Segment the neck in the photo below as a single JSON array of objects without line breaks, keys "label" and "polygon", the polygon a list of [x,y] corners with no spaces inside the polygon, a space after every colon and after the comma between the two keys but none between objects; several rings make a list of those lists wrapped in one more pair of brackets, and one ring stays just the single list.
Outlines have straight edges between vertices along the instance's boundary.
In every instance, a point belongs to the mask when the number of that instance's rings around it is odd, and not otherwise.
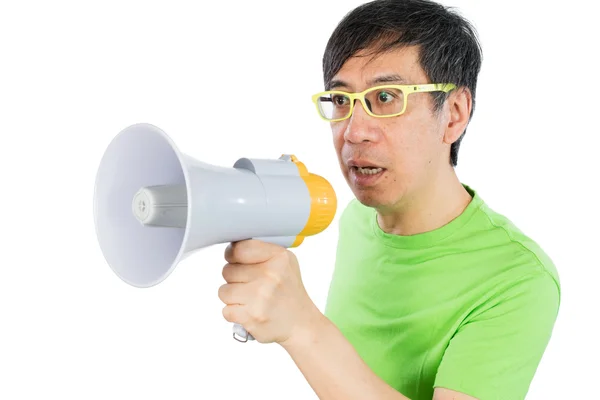
[{"label": "neck", "polygon": [[411,235],[428,232],[442,227],[460,215],[468,205],[472,198],[460,182],[453,167],[445,168],[432,179],[428,180],[428,184],[419,188],[412,194],[403,198],[400,202],[391,208],[379,209],[377,219],[380,227],[385,233],[401,235]]}]

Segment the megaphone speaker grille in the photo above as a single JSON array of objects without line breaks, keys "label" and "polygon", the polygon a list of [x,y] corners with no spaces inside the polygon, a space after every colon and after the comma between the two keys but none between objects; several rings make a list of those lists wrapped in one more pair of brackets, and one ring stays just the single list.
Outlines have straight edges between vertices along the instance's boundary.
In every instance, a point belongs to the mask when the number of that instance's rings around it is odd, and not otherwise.
[{"label": "megaphone speaker grille", "polygon": [[107,262],[115,273],[128,284],[139,287],[148,287],[159,283],[169,275],[178,262],[183,252],[182,246],[185,240],[186,230],[178,227],[162,227],[155,229],[150,229],[141,224],[132,211],[132,204],[134,197],[141,187],[158,185],[187,184],[187,178],[181,154],[168,136],[161,129],[149,124],[135,124],[121,131],[110,143],[101,160],[96,179],[94,195],[94,217],[96,225],[96,232],[101,249]]}]

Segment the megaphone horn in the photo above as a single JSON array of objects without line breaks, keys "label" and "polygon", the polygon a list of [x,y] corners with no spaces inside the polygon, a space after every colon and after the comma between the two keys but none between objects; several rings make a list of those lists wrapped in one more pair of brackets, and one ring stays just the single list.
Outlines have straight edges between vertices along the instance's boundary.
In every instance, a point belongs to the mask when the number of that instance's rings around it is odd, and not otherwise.
[{"label": "megaphone horn", "polygon": [[[276,159],[259,159],[239,158],[231,168],[204,163],[180,152],[168,135],[153,124],[139,123],[125,128],[111,141],[102,158],[97,172],[94,193],[94,218],[97,237],[103,256],[113,271],[125,282],[136,287],[151,287],[161,282],[169,276],[178,263],[199,249],[216,244],[251,239],[258,239],[290,248],[299,246],[306,237],[320,233],[329,226],[336,213],[337,201],[335,191],[326,179],[312,173],[293,155],[283,155]],[[234,324],[233,335],[236,340],[245,341],[255,339],[241,325]]]}]

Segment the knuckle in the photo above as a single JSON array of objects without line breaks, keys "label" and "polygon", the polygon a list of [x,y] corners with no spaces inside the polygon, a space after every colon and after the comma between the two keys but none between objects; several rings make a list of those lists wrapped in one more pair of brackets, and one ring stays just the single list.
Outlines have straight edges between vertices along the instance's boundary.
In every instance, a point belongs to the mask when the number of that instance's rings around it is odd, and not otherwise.
[{"label": "knuckle", "polygon": [[231,243],[229,243],[225,250],[225,252],[224,256],[227,262],[230,263],[234,263],[237,257],[238,257],[239,249],[239,243],[235,242]]},{"label": "knuckle", "polygon": [[261,285],[258,290],[258,294],[260,298],[266,300],[270,300],[273,296],[273,285],[269,283],[267,283]]},{"label": "knuckle", "polygon": [[229,244],[226,249],[225,256],[226,261],[230,263],[243,263],[244,258],[247,257],[248,251],[244,241],[234,242]]},{"label": "knuckle", "polygon": [[268,320],[268,316],[262,309],[256,308],[251,311],[250,316],[253,322],[257,324],[263,324],[267,322]]},{"label": "knuckle", "polygon": [[283,253],[275,256],[267,265],[267,274],[271,280],[275,282],[280,283],[288,268],[289,263],[286,255]]},{"label": "knuckle", "polygon": [[287,266],[290,262],[290,258],[289,254],[291,254],[287,251],[283,250],[281,252],[277,253],[275,257],[274,257],[277,262],[277,264],[281,267]]},{"label": "knuckle", "polygon": [[221,285],[218,290],[218,296],[221,301],[226,302],[226,296],[228,288],[228,286],[226,285]]},{"label": "knuckle", "polygon": [[274,286],[276,287],[280,287],[282,285],[283,279],[281,272],[283,272],[277,268],[279,267],[275,267],[268,271],[267,274],[268,281]]},{"label": "knuckle", "polygon": [[233,322],[232,312],[230,307],[229,306],[225,306],[222,310],[222,314],[225,320],[226,320],[229,322]]},{"label": "knuckle", "polygon": [[222,277],[226,280],[231,277],[232,271],[232,265],[228,263],[228,264],[225,265],[222,270]]}]

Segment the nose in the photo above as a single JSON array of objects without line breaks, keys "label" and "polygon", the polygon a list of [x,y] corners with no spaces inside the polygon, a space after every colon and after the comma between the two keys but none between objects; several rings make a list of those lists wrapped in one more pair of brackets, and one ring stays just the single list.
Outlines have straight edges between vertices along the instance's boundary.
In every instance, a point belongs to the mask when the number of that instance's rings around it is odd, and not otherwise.
[{"label": "nose", "polygon": [[351,117],[347,119],[347,124],[344,131],[344,138],[347,142],[354,143],[368,142],[376,141],[378,133],[377,125],[374,117],[369,116],[363,107],[368,106],[370,104],[363,105],[360,100],[355,100],[354,108]]}]

